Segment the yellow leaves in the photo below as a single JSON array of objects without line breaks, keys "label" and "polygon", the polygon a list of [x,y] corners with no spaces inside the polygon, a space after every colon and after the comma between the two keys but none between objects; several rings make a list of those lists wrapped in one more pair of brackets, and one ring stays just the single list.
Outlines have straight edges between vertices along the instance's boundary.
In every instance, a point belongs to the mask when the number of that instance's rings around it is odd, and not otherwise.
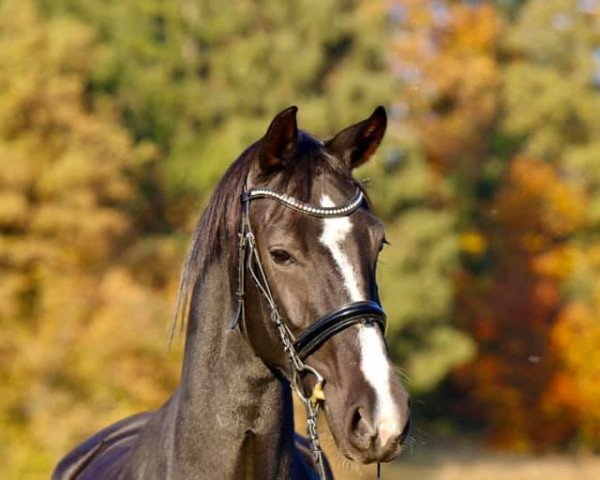
[{"label": "yellow leaves", "polygon": [[58,157],[40,173],[37,183],[37,192],[43,199],[60,199],[71,204],[78,203],[73,201],[72,197],[78,193],[85,192],[93,197],[85,203],[85,207],[92,205],[102,198],[117,201],[125,199],[131,192],[131,187],[125,178],[115,174],[115,167],[119,168],[119,163],[131,164],[132,155],[129,145],[122,146],[118,144],[114,145],[109,144],[103,147],[94,145],[104,137],[100,134],[92,138],[88,138],[89,143],[83,142],[76,144],[81,148],[75,149],[75,145]]},{"label": "yellow leaves", "polygon": [[585,219],[585,200],[583,194],[579,191],[575,190],[559,180],[549,194],[548,201],[550,208],[545,219],[551,230],[558,236],[567,235],[583,224]]},{"label": "yellow leaves", "polygon": [[[18,2],[8,1],[3,6],[4,14],[0,23],[0,85],[4,88],[0,88],[0,135],[13,136],[25,128],[44,130],[60,125],[58,121],[65,112],[73,109],[73,104],[81,95],[83,89],[82,74],[90,58],[90,35],[83,33],[84,27],[73,22],[63,21],[59,23],[44,25],[30,2]],[[78,29],[77,38],[73,39],[66,46],[64,39]],[[79,57],[85,59],[85,64],[76,69],[73,65]],[[32,62],[32,58],[38,59]]]},{"label": "yellow leaves", "polygon": [[86,74],[89,69],[91,60],[93,61],[95,52],[92,49],[92,45],[95,35],[92,29],[81,23],[73,20],[67,17],[60,17],[49,21],[48,40],[48,59],[50,62],[60,66],[60,73],[79,74]]},{"label": "yellow leaves", "polygon": [[[28,284],[26,276],[19,272],[5,272],[0,278],[0,320],[5,319],[13,318],[18,315],[19,305],[17,300],[22,293],[27,288]],[[0,340],[0,356],[2,352],[2,340]],[[0,321],[0,326],[3,324]]]},{"label": "yellow leaves", "polygon": [[129,221],[124,214],[113,209],[92,205],[93,208],[74,208],[68,205],[62,205],[49,204],[38,207],[30,223],[30,233],[42,236],[49,242],[59,242],[64,255],[61,261],[73,261],[83,266],[87,262],[93,262],[104,261],[113,251],[111,245],[120,240],[124,240],[130,229]]},{"label": "yellow leaves", "polygon": [[493,49],[499,26],[498,13],[492,6],[484,4],[468,6],[446,2],[431,3],[405,0],[399,3],[407,10],[407,19],[395,41],[394,69],[406,85],[401,95],[411,110],[411,119],[419,131],[429,157],[445,169],[449,167],[448,162],[462,155],[480,151],[484,146],[485,132],[497,113],[499,76]]},{"label": "yellow leaves", "polygon": [[475,256],[482,254],[486,250],[487,246],[487,242],[484,236],[479,232],[472,230],[463,234],[460,239],[460,243],[462,251]]},{"label": "yellow leaves", "polygon": [[[503,227],[504,257],[507,252],[519,253],[515,258],[525,263],[536,281],[528,295],[536,310],[546,305],[540,316],[529,319],[532,335],[536,329],[546,338],[550,337],[552,345],[545,345],[546,355],[555,358],[554,365],[547,366],[545,384],[536,403],[537,417],[524,423],[537,428],[536,432],[529,432],[530,439],[543,432],[543,441],[550,445],[563,442],[577,431],[588,437],[586,441],[597,442],[599,437],[591,435],[590,426],[600,418],[600,390],[598,381],[600,377],[600,356],[597,360],[600,343],[600,322],[597,318],[600,304],[597,300],[591,308],[578,302],[566,303],[567,299],[559,290],[560,285],[571,280],[582,261],[591,269],[598,268],[600,255],[595,247],[585,254],[575,242],[564,242],[586,225],[587,199],[581,189],[568,183],[568,177],[562,176],[555,165],[522,156],[513,159],[508,171],[506,184],[497,197],[496,204],[499,219]],[[599,414],[588,411],[595,407]],[[513,269],[519,268],[515,263]]]},{"label": "yellow leaves", "polygon": [[0,188],[13,190],[17,191],[25,189],[32,183],[36,173],[31,162],[27,161],[27,154],[25,146],[21,143],[4,140],[0,133]]},{"label": "yellow leaves", "polygon": [[[532,271],[537,275],[563,280],[567,279],[573,271],[576,260],[577,252],[574,246],[568,245],[555,248],[548,252],[543,253],[534,257],[531,262]],[[538,251],[539,247],[531,250]]]},{"label": "yellow leaves", "polygon": [[[569,405],[577,412],[580,419],[580,426],[583,436],[592,443],[600,444],[600,318],[600,303],[596,300],[593,306],[593,310],[587,306],[575,303],[564,310],[552,332],[552,341],[564,364],[564,377],[568,378],[567,388],[556,388],[556,401]],[[600,291],[600,284],[595,288]]]},{"label": "yellow leaves", "polygon": [[577,228],[583,225],[585,218],[585,198],[582,192],[564,182],[558,174],[555,167],[544,162],[523,157],[517,157],[512,161],[508,175],[508,184],[499,195],[497,202],[498,215],[511,230],[522,233],[519,240],[524,249],[531,252],[540,251],[556,238],[570,234]]},{"label": "yellow leaves", "polygon": [[488,52],[494,45],[500,30],[500,21],[497,10],[493,5],[487,4],[481,4],[474,8],[471,6],[463,4],[454,5],[453,25],[455,33],[455,41],[456,47],[461,49],[478,50],[484,53]]},{"label": "yellow leaves", "polygon": [[24,222],[27,211],[27,200],[22,193],[8,190],[0,191],[0,228],[17,228],[23,224]]},{"label": "yellow leaves", "polygon": [[[156,153],[150,145],[136,148],[120,122],[110,98],[97,109],[84,92],[94,51],[90,29],[71,20],[47,21],[40,19],[31,2],[0,1],[0,323],[0,380],[5,387],[0,398],[0,460],[16,447],[5,439],[23,438],[29,450],[21,449],[17,461],[18,479],[33,460],[35,447],[52,458],[39,458],[45,476],[51,462],[95,426],[100,427],[121,416],[155,405],[166,397],[176,377],[178,361],[165,361],[166,337],[165,319],[170,313],[162,291],[140,284],[126,268],[107,265],[124,263],[125,251],[136,241],[135,218],[128,206],[140,187],[134,183],[143,177],[144,161]],[[160,258],[160,248],[147,257]],[[60,416],[61,428],[52,428]],[[138,341],[142,331],[147,344]]]},{"label": "yellow leaves", "polygon": [[[581,190],[570,185],[555,165],[518,155],[510,161],[502,183],[491,206],[494,213],[489,219],[488,229],[484,230],[493,263],[484,275],[465,275],[461,284],[463,307],[461,313],[480,348],[480,357],[465,369],[472,375],[472,398],[484,408],[490,431],[489,437],[494,446],[526,451],[551,449],[573,437],[578,425],[573,408],[575,400],[565,401],[564,397],[572,388],[557,367],[560,357],[558,349],[550,346],[548,340],[567,300],[562,287],[573,277],[582,260],[579,248],[572,240],[585,224],[586,198]],[[463,249],[472,242],[471,250],[475,252],[481,247],[477,230],[471,229],[463,239]],[[573,398],[579,398],[579,392],[573,392]]]}]

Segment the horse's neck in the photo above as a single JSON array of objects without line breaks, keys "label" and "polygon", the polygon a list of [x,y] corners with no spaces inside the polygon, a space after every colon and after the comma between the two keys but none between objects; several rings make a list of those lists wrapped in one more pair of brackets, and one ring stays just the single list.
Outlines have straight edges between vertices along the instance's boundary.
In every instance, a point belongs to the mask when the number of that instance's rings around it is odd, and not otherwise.
[{"label": "horse's neck", "polygon": [[194,293],[181,382],[176,393],[162,413],[161,435],[168,437],[161,439],[162,448],[167,447],[163,467],[171,478],[217,478],[221,479],[266,478],[289,478],[293,451],[293,419],[290,390],[254,354],[239,330],[230,331],[228,327],[232,312],[229,281],[226,269],[214,264],[208,270]]}]

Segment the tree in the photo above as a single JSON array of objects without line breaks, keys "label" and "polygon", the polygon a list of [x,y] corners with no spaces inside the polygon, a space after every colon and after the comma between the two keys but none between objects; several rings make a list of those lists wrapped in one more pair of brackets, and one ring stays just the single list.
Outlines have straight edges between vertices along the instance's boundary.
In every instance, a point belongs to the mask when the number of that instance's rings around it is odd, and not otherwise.
[{"label": "tree", "polygon": [[[594,372],[580,360],[580,355],[591,347],[600,324],[598,307],[595,297],[598,280],[595,258],[598,240],[600,178],[596,161],[599,153],[597,117],[600,113],[600,96],[598,92],[598,51],[600,39],[595,27],[599,14],[590,3],[571,0],[554,0],[546,2],[527,2],[519,12],[515,25],[507,33],[504,49],[511,61],[506,70],[506,116],[502,127],[507,133],[522,138],[522,151],[551,163],[559,174],[560,182],[583,194],[585,210],[584,219],[562,242],[571,252],[571,272],[561,279],[561,295],[565,305],[549,328],[549,341],[556,359],[555,373],[543,400],[548,411],[566,409],[571,413],[563,422],[575,424],[571,439],[581,445],[597,448],[600,440],[594,408],[588,408],[598,399],[594,391],[587,386]],[[584,324],[586,333],[575,334]]]},{"label": "tree", "polygon": [[476,360],[458,373],[459,383],[468,386],[471,414],[489,426],[490,439],[494,445],[523,450],[550,450],[563,447],[579,438],[582,444],[593,445],[590,426],[595,418],[583,405],[589,406],[595,394],[583,386],[590,374],[577,359],[577,352],[595,338],[593,327],[588,338],[570,344],[566,341],[582,321],[593,324],[595,272],[589,266],[597,239],[595,224],[598,183],[595,161],[599,98],[595,87],[594,53],[598,40],[594,27],[594,14],[584,3],[567,0],[554,0],[546,2],[525,2],[515,13],[515,22],[506,28],[499,46],[499,57],[502,61],[502,114],[492,135],[494,150],[508,169],[502,168],[491,204],[481,204],[478,226],[474,231],[486,249],[466,255],[465,269],[461,277],[459,317],[478,341],[479,353]]},{"label": "tree", "polygon": [[[169,277],[161,273],[151,281],[138,275],[135,262],[163,263],[169,256],[163,251],[143,253],[135,226],[147,208],[135,198],[144,170],[153,160],[153,148],[143,144],[134,145],[109,101],[92,108],[84,87],[95,52],[93,30],[65,16],[45,23],[31,2],[6,1],[0,5],[0,175],[0,292],[0,356],[0,378],[4,388],[0,400],[2,477],[13,478],[46,475],[55,459],[90,431],[125,413],[158,404],[174,384],[177,363],[165,359],[163,318],[169,310],[155,282],[169,282]],[[135,345],[129,341],[142,330],[145,334]],[[151,268],[144,268],[146,277],[151,276]]]},{"label": "tree", "polygon": [[486,273],[463,271],[459,283],[459,322],[473,334],[478,346],[477,359],[459,369],[455,378],[468,394],[467,405],[462,404],[464,414],[486,422],[491,445],[519,450],[546,450],[564,446],[574,433],[577,423],[570,409],[563,408],[552,400],[552,386],[556,379],[559,362],[551,343],[552,329],[565,305],[560,285],[573,272],[575,249],[565,241],[584,221],[585,204],[583,194],[562,182],[555,168],[540,161],[520,156],[511,162],[506,179],[494,202],[495,220],[486,231],[487,247],[494,260]]},{"label": "tree", "polygon": [[459,2],[423,2],[403,0],[391,2],[390,16],[395,31],[390,69],[399,85],[394,102],[392,132],[400,147],[390,153],[380,176],[385,179],[387,213],[398,233],[399,253],[392,258],[390,272],[384,285],[390,285],[393,312],[398,312],[397,330],[391,331],[393,351],[404,359],[416,393],[430,393],[446,376],[451,369],[472,357],[475,347],[467,334],[451,322],[455,301],[455,277],[460,265],[461,236],[470,234],[477,215],[480,187],[496,166],[486,159],[488,148],[487,135],[495,123],[499,81],[494,51],[494,43],[499,30],[499,19],[496,10],[485,4],[469,6]]},{"label": "tree", "polygon": [[368,114],[368,109],[388,101],[393,90],[384,56],[386,33],[381,27],[381,2],[306,0],[285,4],[275,0],[252,2],[185,0],[174,2],[126,0],[117,4],[103,1],[49,0],[43,3],[51,16],[69,12],[99,30],[100,52],[92,73],[91,89],[95,98],[109,95],[116,100],[135,139],[148,139],[156,143],[164,155],[159,172],[165,180],[165,208],[164,229],[195,220],[198,207],[229,164],[246,146],[260,137],[274,113],[294,103],[300,107],[300,121],[322,135],[328,135]]}]

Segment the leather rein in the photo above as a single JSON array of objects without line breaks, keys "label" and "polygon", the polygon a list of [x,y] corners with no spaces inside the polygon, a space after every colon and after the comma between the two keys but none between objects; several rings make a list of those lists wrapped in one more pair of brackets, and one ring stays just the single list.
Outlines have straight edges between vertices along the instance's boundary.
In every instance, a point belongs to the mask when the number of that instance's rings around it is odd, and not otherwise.
[{"label": "leather rein", "polygon": [[[358,188],[354,197],[345,205],[337,207],[317,207],[300,201],[290,196],[262,188],[256,188],[248,191],[244,190],[241,197],[242,210],[239,233],[238,260],[237,273],[238,277],[237,300],[237,307],[230,325],[232,331],[245,318],[244,303],[246,273],[248,273],[268,304],[271,320],[276,328],[285,353],[289,361],[292,387],[306,407],[307,415],[307,432],[310,450],[321,480],[327,480],[325,465],[317,431],[317,420],[320,407],[325,400],[323,389],[325,379],[315,368],[305,363],[306,358],[317,350],[331,337],[355,324],[377,324],[385,334],[386,318],[385,313],[379,303],[372,301],[360,301],[348,303],[322,316],[295,337],[283,320],[271,291],[257,248],[249,217],[249,205],[252,200],[263,199],[272,199],[289,208],[304,214],[320,218],[335,218],[349,216],[359,208],[365,200],[363,192]],[[303,379],[310,375],[314,376],[316,381],[311,393],[306,392],[303,385]]]}]

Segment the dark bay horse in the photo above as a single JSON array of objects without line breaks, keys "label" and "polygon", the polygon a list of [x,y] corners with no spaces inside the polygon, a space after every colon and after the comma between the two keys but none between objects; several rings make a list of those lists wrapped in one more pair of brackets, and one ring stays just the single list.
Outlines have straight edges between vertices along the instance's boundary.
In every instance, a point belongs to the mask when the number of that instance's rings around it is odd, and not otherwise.
[{"label": "dark bay horse", "polygon": [[[295,106],[275,116],[264,137],[248,148],[229,168],[218,186],[196,228],[181,277],[178,320],[187,323],[184,359],[180,383],[170,399],[158,410],[127,418],[95,434],[64,457],[55,469],[52,479],[311,479],[332,477],[326,459],[321,455],[314,423],[319,409],[323,410],[339,450],[348,458],[363,463],[390,461],[398,455],[409,428],[409,399],[388,358],[384,337],[385,315],[379,304],[375,276],[378,253],[385,242],[382,224],[373,214],[363,188],[352,176],[353,169],[369,160],[381,141],[387,122],[384,108],[378,107],[369,118],[347,128],[325,143],[297,128]],[[302,397],[309,415],[307,440],[294,435],[291,389]]]}]

